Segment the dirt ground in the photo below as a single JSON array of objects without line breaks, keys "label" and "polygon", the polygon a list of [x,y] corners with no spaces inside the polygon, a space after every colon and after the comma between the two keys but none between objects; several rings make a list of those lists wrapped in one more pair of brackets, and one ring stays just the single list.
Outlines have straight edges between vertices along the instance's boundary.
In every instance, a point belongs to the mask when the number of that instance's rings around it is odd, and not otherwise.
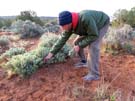
[{"label": "dirt ground", "polygon": [[[88,68],[81,68],[77,69],[72,65],[78,61],[78,57],[75,57],[71,59],[68,59],[66,63],[53,64],[48,66],[44,66],[31,76],[31,77],[23,79],[18,77],[19,76],[14,76],[13,78],[9,79],[6,78],[4,70],[0,67],[0,101],[94,101],[93,98],[95,94],[95,90],[99,87],[104,84],[109,84],[108,89],[109,91],[113,92],[118,91],[119,95],[117,96],[121,97],[122,101],[127,101],[127,99],[131,98],[132,97],[129,101],[135,101],[135,56],[123,53],[124,54],[114,55],[110,55],[106,53],[107,54],[101,54],[100,63],[100,74],[101,72],[100,80],[97,81],[87,82],[82,79],[88,72]],[[98,100],[101,101],[103,100]],[[105,100],[108,101],[110,100]],[[116,100],[119,101],[121,100]]]}]

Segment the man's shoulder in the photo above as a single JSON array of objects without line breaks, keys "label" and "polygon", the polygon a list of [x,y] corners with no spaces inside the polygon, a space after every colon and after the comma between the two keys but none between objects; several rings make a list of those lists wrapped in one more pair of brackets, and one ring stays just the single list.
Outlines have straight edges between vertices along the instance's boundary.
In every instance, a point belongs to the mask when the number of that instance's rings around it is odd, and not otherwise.
[{"label": "man's shoulder", "polygon": [[80,14],[84,14],[92,11],[90,10],[83,10],[78,13]]},{"label": "man's shoulder", "polygon": [[98,13],[103,13],[103,11],[93,10],[83,10],[78,13],[82,15],[83,14],[91,13],[89,14]]},{"label": "man's shoulder", "polygon": [[91,13],[94,11],[90,10],[83,10],[79,12],[79,17],[81,21],[85,21],[89,19],[90,19],[91,15]]}]

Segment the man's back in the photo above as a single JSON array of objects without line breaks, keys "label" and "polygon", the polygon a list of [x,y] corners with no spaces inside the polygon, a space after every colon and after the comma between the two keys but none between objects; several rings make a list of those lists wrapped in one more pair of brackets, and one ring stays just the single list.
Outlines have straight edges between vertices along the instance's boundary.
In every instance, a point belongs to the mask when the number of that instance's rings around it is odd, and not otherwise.
[{"label": "man's back", "polygon": [[109,20],[109,16],[103,12],[102,11],[88,10],[84,10],[80,12],[79,11],[79,16],[82,22],[83,22],[87,24],[88,23],[92,25],[93,21],[94,20],[96,24],[96,25],[98,28],[98,29],[102,28],[107,20]]}]

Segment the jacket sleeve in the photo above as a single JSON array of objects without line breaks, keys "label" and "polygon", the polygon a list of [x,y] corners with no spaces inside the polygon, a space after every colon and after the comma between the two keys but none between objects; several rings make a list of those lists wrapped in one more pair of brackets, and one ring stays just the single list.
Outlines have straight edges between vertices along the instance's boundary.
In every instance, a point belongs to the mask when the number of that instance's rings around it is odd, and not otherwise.
[{"label": "jacket sleeve", "polygon": [[80,47],[84,48],[85,47],[94,41],[98,38],[98,31],[95,20],[91,17],[89,19],[84,21],[84,25],[86,29],[86,31],[88,35],[83,38],[78,44]]},{"label": "jacket sleeve", "polygon": [[71,35],[73,33],[63,32],[61,36],[53,46],[50,51],[50,53],[54,54],[55,55],[64,45]]}]

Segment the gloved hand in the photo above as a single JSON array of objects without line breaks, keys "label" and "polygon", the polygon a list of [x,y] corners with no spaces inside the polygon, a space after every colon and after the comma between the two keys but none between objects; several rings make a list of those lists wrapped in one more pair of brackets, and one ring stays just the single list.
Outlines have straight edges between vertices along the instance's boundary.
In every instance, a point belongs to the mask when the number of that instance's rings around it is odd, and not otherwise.
[{"label": "gloved hand", "polygon": [[45,57],[44,58],[44,63],[45,63],[54,56],[52,55],[54,54],[50,53]]}]

